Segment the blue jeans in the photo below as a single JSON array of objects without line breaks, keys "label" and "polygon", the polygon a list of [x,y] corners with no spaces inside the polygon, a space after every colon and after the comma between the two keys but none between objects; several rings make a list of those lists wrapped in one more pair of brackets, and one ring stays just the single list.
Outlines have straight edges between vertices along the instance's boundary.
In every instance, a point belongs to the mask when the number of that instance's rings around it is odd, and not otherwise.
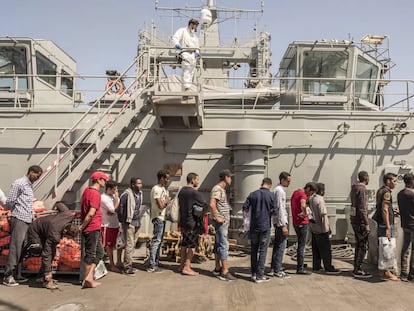
[{"label": "blue jeans", "polygon": [[297,237],[298,242],[297,243],[297,271],[303,271],[304,269],[304,264],[305,250],[307,234],[308,224],[295,226],[294,227]]},{"label": "blue jeans", "polygon": [[[409,277],[410,279],[414,279],[414,231],[404,230],[403,243],[401,254],[401,275],[405,277]],[[410,246],[411,244],[411,254],[409,262],[409,266],[408,268],[408,263]]]},{"label": "blue jeans", "polygon": [[251,232],[251,271],[252,275],[256,274],[259,278],[264,275],[264,269],[266,258],[267,253],[267,249],[269,245],[270,239],[270,228],[269,230],[258,232]]},{"label": "blue jeans", "polygon": [[153,225],[153,236],[151,242],[149,263],[150,267],[157,267],[159,263],[159,261],[161,246],[163,239],[165,227],[165,221],[162,220],[158,218],[154,218],[152,221]]},{"label": "blue jeans", "polygon": [[273,248],[272,255],[271,268],[276,272],[282,271],[282,264],[284,252],[286,248],[287,242],[286,236],[284,236],[282,231],[282,227],[275,227],[275,235]]},{"label": "blue jeans", "polygon": [[229,222],[227,221],[221,224],[213,220],[213,224],[216,232],[215,237],[215,241],[213,253],[218,254],[220,258],[220,260],[226,260],[228,257],[228,250],[229,246],[228,241],[228,232]]}]

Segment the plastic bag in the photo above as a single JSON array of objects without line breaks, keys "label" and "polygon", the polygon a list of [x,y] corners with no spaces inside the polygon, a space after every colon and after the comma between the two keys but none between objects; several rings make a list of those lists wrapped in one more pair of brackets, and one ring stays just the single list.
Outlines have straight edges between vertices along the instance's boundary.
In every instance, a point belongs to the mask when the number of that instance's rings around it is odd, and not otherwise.
[{"label": "plastic bag", "polygon": [[243,210],[243,230],[244,232],[248,232],[250,231],[251,217],[251,209],[247,210],[249,211]]},{"label": "plastic bag", "polygon": [[98,264],[95,268],[94,273],[94,279],[97,280],[103,277],[108,273],[107,269],[103,260],[100,260]]},{"label": "plastic bag", "polygon": [[178,198],[178,193],[179,195],[180,190],[179,190],[176,195],[174,199],[170,201],[166,207],[165,216],[166,220],[167,220],[174,223],[178,223],[179,221],[180,215],[179,210],[180,210]]},{"label": "plastic bag", "polygon": [[196,204],[194,204],[193,207],[193,215],[197,217],[202,217],[204,214],[204,207]]},{"label": "plastic bag", "polygon": [[117,235],[116,244],[116,246],[115,244],[116,249],[123,249],[125,246],[125,241],[123,232],[120,230],[119,230]]},{"label": "plastic bag", "polygon": [[396,238],[379,237],[379,252],[378,269],[381,270],[393,270],[397,267],[396,250]]}]

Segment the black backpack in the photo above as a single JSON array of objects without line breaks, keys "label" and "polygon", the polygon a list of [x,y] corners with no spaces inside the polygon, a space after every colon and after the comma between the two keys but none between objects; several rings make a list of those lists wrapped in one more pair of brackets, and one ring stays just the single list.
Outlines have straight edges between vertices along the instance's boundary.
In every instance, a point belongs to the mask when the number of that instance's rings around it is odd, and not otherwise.
[{"label": "black backpack", "polygon": [[123,196],[128,196],[128,194],[129,193],[125,192],[120,196],[120,201],[119,205],[117,209],[117,213],[118,219],[120,223],[125,223],[127,218],[127,205],[123,203],[127,203],[128,200],[122,200]]}]

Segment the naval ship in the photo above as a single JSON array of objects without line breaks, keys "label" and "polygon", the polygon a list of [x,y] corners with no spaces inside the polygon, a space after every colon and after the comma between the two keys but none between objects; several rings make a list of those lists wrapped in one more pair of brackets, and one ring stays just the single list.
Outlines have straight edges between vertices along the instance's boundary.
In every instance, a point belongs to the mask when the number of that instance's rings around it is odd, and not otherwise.
[{"label": "naval ship", "polygon": [[242,222],[241,206],[250,192],[258,188],[264,177],[271,177],[276,185],[280,171],[288,171],[292,176],[292,184],[287,190],[287,197],[310,181],[326,183],[326,198],[333,237],[337,240],[346,240],[353,231],[348,223],[350,186],[361,169],[370,173],[370,206],[374,205],[374,195],[385,172],[397,173],[402,188],[401,176],[412,170],[414,152],[411,138],[414,128],[413,115],[411,111],[412,81],[390,79],[390,71],[394,65],[389,54],[389,39],[386,35],[368,34],[358,42],[350,40],[316,40],[311,42],[293,41],[287,48],[276,71],[272,66],[271,35],[266,32],[255,33],[249,41],[236,38],[229,45],[223,42],[219,29],[227,21],[240,15],[263,14],[264,7],[248,10],[222,7],[220,1],[208,0],[200,7],[165,7],[155,0],[155,9],[159,12],[169,12],[185,24],[192,17],[199,20],[200,55],[191,91],[184,92],[181,85],[181,68],[170,36],[162,34],[155,25],[140,31],[137,55],[124,71],[108,70],[101,82],[101,90],[87,91],[81,87],[89,78],[77,74],[76,61],[52,41],[42,39],[7,37],[0,38],[0,166],[2,174],[0,186],[7,193],[11,182],[24,174],[30,165],[39,164],[45,172],[35,186],[35,195],[49,207],[56,201],[63,200],[74,208],[78,208],[80,196],[92,171],[103,170],[126,188],[131,177],[142,177],[147,210],[143,222],[143,230],[150,232],[149,191],[156,182],[156,172],[161,169],[168,169],[171,175],[171,194],[184,184],[186,175],[191,172],[198,173],[201,181],[200,190],[207,199],[221,169],[230,168],[235,174],[229,193],[232,208],[231,235],[240,237]]}]

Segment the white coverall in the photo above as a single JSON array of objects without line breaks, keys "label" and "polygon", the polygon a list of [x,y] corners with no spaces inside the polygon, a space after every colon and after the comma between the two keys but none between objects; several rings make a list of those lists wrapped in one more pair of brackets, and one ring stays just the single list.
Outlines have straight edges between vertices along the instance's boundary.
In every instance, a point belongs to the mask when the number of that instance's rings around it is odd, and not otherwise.
[{"label": "white coverall", "polygon": [[[196,53],[200,54],[199,53],[199,42],[198,38],[195,33],[190,31],[188,27],[184,27],[177,30],[172,39],[174,45],[179,44],[182,48],[184,50],[181,54],[182,60],[182,74],[183,86],[185,90],[191,88],[196,65]],[[195,49],[192,51],[186,51],[186,49]]]}]

